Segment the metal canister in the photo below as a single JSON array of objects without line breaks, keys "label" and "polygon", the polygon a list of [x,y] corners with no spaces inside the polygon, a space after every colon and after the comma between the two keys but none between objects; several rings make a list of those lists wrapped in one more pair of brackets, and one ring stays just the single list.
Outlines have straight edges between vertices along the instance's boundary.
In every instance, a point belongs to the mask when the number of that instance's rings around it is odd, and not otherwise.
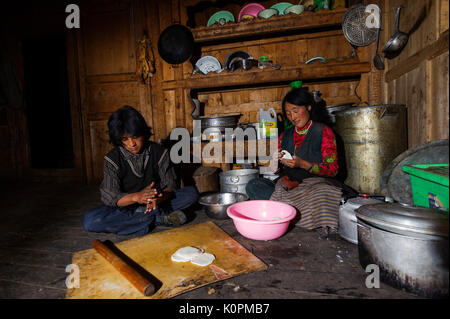
[{"label": "metal canister", "polygon": [[338,140],[342,140],[345,151],[344,157],[348,176],[344,182],[361,193],[380,194],[380,182],[383,171],[394,158],[407,149],[407,129],[406,106],[399,104],[383,104],[379,105],[352,107],[346,110],[335,113],[336,121],[335,130]]},{"label": "metal canister", "polygon": [[236,170],[231,170],[219,173],[220,179],[220,188],[221,192],[226,192],[247,194],[245,189],[248,182],[251,180],[259,177],[259,169],[238,169]]}]

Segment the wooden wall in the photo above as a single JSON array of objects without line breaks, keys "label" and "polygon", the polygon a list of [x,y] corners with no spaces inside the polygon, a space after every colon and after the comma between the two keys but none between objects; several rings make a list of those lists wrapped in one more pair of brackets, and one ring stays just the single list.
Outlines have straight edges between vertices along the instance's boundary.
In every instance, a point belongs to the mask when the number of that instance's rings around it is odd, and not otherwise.
[{"label": "wooden wall", "polygon": [[[94,1],[81,1],[80,7],[82,15],[80,30],[68,30],[68,54],[72,55],[68,68],[71,76],[78,80],[71,84],[71,100],[75,143],[81,150],[76,152],[83,175],[89,183],[98,183],[102,176],[103,155],[111,148],[107,134],[107,120],[112,112],[126,104],[133,106],[142,112],[149,125],[153,128],[153,141],[159,141],[168,137],[174,127],[192,127],[191,113],[193,108],[189,86],[193,67],[190,61],[177,65],[171,65],[162,60],[157,49],[158,37],[164,29],[174,23],[188,24],[188,7],[202,4],[195,14],[195,22],[203,26],[214,11],[230,9],[236,16],[245,1],[155,0],[99,0]],[[380,40],[380,49],[393,32],[395,8],[401,3],[405,6],[399,27],[405,31],[409,29],[425,3],[427,4],[427,17],[419,28],[412,34],[408,45],[398,58],[386,61],[387,67],[384,72],[377,71],[372,64],[374,44],[357,49],[357,60],[370,66],[359,77],[310,80],[299,77],[311,89],[319,90],[329,106],[345,102],[394,103],[405,103],[408,107],[409,147],[437,138],[448,138],[448,0],[422,1],[389,0],[385,1],[377,0],[364,3],[377,3],[383,10],[384,31]],[[243,49],[255,56],[269,55],[273,62],[281,64],[285,68],[295,69],[309,58],[319,55],[335,61],[349,58],[352,48],[338,29],[281,35],[268,38],[263,37],[240,41],[228,41],[202,45],[196,56],[213,55],[223,63],[228,52]],[[281,99],[289,88],[287,80],[282,83],[225,89],[194,90],[199,100],[205,104],[205,115],[241,112],[241,122],[256,122],[259,108],[274,107],[277,111],[281,111]],[[29,160],[26,147],[14,146],[14,141],[26,140],[26,118],[19,112],[9,110],[0,114],[0,145],[7,148],[10,155],[3,155],[2,160],[9,158],[16,178],[21,178]],[[136,75],[137,59],[136,55],[137,43],[144,31],[148,32],[154,52],[156,73],[145,85]],[[260,1],[266,8],[280,1]],[[11,170],[4,169],[0,174],[7,172],[12,176]],[[311,67],[320,67],[320,61]]]},{"label": "wooden wall", "polygon": [[[192,128],[192,106],[190,90],[176,83],[183,80],[190,81],[193,66],[191,62],[187,61],[179,65],[171,65],[161,59],[157,49],[157,43],[160,33],[167,27],[175,23],[187,24],[187,7],[202,1],[181,1],[177,0],[165,1],[123,0],[100,2],[98,6],[92,4],[82,9],[82,27],[77,38],[79,64],[81,103],[87,182],[98,182],[102,176],[103,155],[112,147],[108,143],[106,123],[109,115],[118,108],[126,104],[132,105],[142,112],[153,129],[153,140],[157,141],[167,138],[174,127],[183,127]],[[284,68],[295,67],[312,57],[320,55],[330,60],[349,58],[353,49],[344,38],[341,30],[327,31],[259,39],[202,45],[199,56],[212,55],[216,57],[223,63],[228,52],[239,50],[245,50],[254,56],[267,55],[276,63],[282,64]],[[197,90],[197,98],[206,105],[204,115],[214,115],[239,111],[242,115],[240,122],[254,122],[258,120],[257,111],[261,108],[275,107],[276,111],[281,111],[281,99],[289,88],[288,83],[250,88],[236,88],[224,91],[204,90]],[[332,82],[322,81],[304,82],[311,89],[320,90],[329,105],[347,102],[359,102],[359,98],[368,101],[372,98],[375,86],[370,84],[374,77],[364,73],[361,80],[355,78]],[[145,29],[152,41],[156,64],[156,73],[148,84],[143,84],[136,76],[136,44]],[[221,8],[210,7],[196,13],[195,19],[197,23],[205,24],[212,11],[241,8],[236,3],[228,5],[223,3]],[[367,50],[371,47],[358,49],[359,59],[369,61]],[[266,1],[261,3],[268,7],[276,1]]]},{"label": "wooden wall", "polygon": [[384,14],[385,18],[384,33],[387,40],[394,32],[395,12],[398,6],[403,5],[400,20],[400,30],[407,33],[415,24],[422,12],[426,14],[425,18],[417,29],[411,34],[406,47],[397,58],[386,61],[387,66],[385,74],[384,91],[384,102],[389,103],[401,103],[407,105],[408,119],[408,146],[411,148],[433,140],[449,138],[449,75],[448,71],[449,65],[448,0],[429,0],[425,1],[419,0],[387,0]]}]

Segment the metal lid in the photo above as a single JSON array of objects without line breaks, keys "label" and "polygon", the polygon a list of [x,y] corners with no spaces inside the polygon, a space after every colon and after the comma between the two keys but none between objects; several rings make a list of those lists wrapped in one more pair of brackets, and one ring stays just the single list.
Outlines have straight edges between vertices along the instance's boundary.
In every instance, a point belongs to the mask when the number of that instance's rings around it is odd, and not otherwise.
[{"label": "metal lid", "polygon": [[350,208],[354,210],[364,205],[373,204],[382,203],[382,201],[370,198],[357,197],[349,199],[346,203]]},{"label": "metal lid", "polygon": [[356,214],[357,218],[371,225],[384,230],[404,235],[414,236],[427,235],[433,235],[449,237],[449,220],[448,213],[434,209],[412,206],[396,203],[380,203],[378,204],[371,204],[362,206],[356,210]]}]

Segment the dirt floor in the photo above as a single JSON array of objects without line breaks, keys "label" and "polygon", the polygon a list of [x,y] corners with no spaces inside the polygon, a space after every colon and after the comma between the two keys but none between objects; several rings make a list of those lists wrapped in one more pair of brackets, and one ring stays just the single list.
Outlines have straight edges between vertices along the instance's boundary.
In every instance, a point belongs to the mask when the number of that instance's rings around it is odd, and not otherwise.
[{"label": "dirt floor", "polygon": [[[72,254],[78,251],[92,248],[91,243],[94,239],[107,240],[117,243],[135,237],[106,234],[88,233],[81,227],[81,218],[86,210],[100,205],[98,186],[71,183],[63,184],[21,184],[0,185],[0,209],[2,220],[0,227],[0,298],[63,299],[66,295],[66,266],[71,263]],[[256,241],[245,238],[237,232],[231,220],[213,220],[216,224],[246,248],[268,265],[267,269],[217,282],[177,296],[174,299],[370,299],[414,299],[420,297],[380,283],[380,288],[366,288],[366,279],[368,275],[359,263],[357,246],[348,242],[337,236],[322,238],[316,231],[309,231],[296,227],[291,227],[283,237],[270,241]],[[187,224],[194,224],[212,220],[198,206]],[[169,227],[156,227],[155,232],[167,230]]]}]

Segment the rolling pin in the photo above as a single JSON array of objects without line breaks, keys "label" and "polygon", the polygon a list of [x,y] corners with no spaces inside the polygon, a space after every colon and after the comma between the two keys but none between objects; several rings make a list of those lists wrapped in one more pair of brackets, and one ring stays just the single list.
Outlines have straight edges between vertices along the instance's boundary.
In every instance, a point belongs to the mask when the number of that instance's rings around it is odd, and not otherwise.
[{"label": "rolling pin", "polygon": [[157,291],[156,287],[157,285],[148,278],[150,276],[145,276],[131,265],[124,258],[120,256],[110,248],[102,242],[98,240],[93,240],[92,245],[99,254],[103,257],[131,283],[135,287],[142,293],[146,296],[151,296]]}]

